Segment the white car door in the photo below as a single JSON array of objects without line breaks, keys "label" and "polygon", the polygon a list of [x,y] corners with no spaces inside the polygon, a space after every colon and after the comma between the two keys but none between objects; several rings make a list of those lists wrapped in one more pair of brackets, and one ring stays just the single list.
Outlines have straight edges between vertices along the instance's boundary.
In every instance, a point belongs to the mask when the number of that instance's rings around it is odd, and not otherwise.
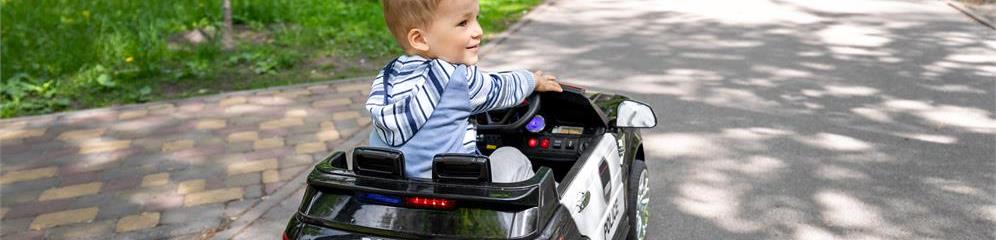
[{"label": "white car door", "polygon": [[579,163],[583,165],[565,191],[560,203],[570,210],[572,218],[577,224],[581,234],[593,240],[611,239],[615,233],[625,213],[625,188],[622,183],[621,170],[621,159],[620,149],[615,136],[607,132],[599,141],[589,148],[594,152],[585,159],[579,159]]}]

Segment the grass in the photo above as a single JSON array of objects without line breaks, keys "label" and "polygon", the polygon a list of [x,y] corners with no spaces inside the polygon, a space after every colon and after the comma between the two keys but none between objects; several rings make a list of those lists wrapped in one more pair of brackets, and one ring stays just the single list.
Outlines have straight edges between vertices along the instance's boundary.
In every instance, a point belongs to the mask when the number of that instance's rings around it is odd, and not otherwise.
[{"label": "grass", "polygon": [[[391,58],[401,53],[384,25],[379,2],[375,0],[232,0],[237,44],[234,49],[222,50],[218,40],[221,19],[220,0],[184,0],[162,1],[107,0],[93,1],[64,0],[0,0],[0,117],[4,118],[185,97],[232,91],[370,75]],[[499,33],[542,0],[481,0],[481,25],[489,35]],[[196,45],[183,36],[196,33],[204,36],[207,40]]]}]

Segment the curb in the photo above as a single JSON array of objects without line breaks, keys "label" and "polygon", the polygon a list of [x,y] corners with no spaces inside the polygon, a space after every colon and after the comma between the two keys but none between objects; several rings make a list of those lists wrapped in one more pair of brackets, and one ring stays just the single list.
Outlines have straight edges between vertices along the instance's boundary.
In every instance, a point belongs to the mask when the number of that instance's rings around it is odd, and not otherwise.
[{"label": "curb", "polygon": [[993,30],[996,30],[996,23],[989,21],[987,17],[982,16],[978,16],[972,8],[965,5],[959,2],[952,0],[947,0],[946,3],[953,8],[964,14],[975,21]]},{"label": "curb", "polygon": [[174,104],[186,103],[214,98],[222,98],[230,96],[240,96],[251,95],[258,92],[276,91],[289,89],[302,88],[319,85],[326,85],[344,83],[348,83],[371,80],[373,76],[361,76],[355,77],[297,84],[291,85],[278,86],[256,89],[251,89],[221,93],[210,95],[199,96],[187,98],[152,101],[144,103],[139,103],[118,105],[96,108],[60,112],[48,114],[26,116],[4,119],[0,119],[0,124],[4,124],[32,118],[60,118],[69,115],[84,115],[90,113],[94,113],[112,110],[138,108],[167,103]]},{"label": "curb", "polygon": [[[275,193],[264,199],[253,207],[240,216],[228,226],[225,230],[214,235],[209,239],[216,240],[231,239],[244,230],[275,206],[295,193],[300,189],[306,186],[306,180],[311,170],[306,168],[305,172],[299,175],[279,188]],[[330,152],[334,152],[341,151],[349,153],[353,147],[363,144],[368,137],[371,127],[369,126],[360,129],[353,133],[351,137]]]}]

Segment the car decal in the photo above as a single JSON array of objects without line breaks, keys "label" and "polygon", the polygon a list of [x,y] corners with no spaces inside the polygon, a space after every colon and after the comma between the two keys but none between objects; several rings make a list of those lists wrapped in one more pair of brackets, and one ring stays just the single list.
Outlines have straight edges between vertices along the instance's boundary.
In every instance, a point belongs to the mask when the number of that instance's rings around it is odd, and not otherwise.
[{"label": "car decal", "polygon": [[585,191],[580,193],[579,194],[579,198],[577,205],[578,209],[578,213],[581,213],[588,205],[590,201],[590,193],[589,191]]}]

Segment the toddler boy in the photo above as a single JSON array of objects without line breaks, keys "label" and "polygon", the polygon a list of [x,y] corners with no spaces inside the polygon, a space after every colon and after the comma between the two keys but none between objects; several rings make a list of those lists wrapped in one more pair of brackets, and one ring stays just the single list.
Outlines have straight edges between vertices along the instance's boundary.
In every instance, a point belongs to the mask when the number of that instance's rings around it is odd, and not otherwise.
[{"label": "toddler boy", "polygon": [[[398,149],[405,154],[406,176],[431,179],[432,158],[438,153],[478,153],[476,146],[476,127],[469,122],[469,116],[487,111],[515,106],[534,91],[562,91],[554,76],[523,70],[493,73],[481,72],[476,65],[483,32],[478,22],[479,4],[477,0],[382,0],[387,26],[405,53],[385,66],[375,79],[366,106],[372,118],[374,129],[369,138],[369,146]],[[533,174],[530,162],[519,150],[511,147],[503,147],[496,150],[490,157],[493,182],[515,182],[530,178]]]}]

